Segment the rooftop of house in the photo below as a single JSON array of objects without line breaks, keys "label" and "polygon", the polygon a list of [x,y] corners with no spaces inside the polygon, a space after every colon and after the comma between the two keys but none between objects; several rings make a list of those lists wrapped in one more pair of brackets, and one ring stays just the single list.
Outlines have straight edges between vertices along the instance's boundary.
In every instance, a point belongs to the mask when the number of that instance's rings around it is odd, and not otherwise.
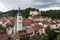
[{"label": "rooftop of house", "polygon": [[26,19],[27,18],[23,19],[23,22],[26,24],[24,25],[28,25],[27,26],[32,24],[32,20]]},{"label": "rooftop of house", "polygon": [[7,33],[5,30],[4,32],[0,32],[0,36],[4,34],[8,34]]},{"label": "rooftop of house", "polygon": [[33,27],[32,25],[32,29],[35,31],[38,31],[40,29],[40,25],[35,25]]},{"label": "rooftop of house", "polygon": [[0,32],[0,40],[8,40],[8,36],[6,32],[2,32],[1,34]]},{"label": "rooftop of house", "polygon": [[[31,26],[31,24],[37,23],[37,25],[40,21],[41,22],[44,24],[48,24],[46,25],[51,24],[60,23],[60,20],[53,20],[50,18],[49,17],[37,16],[32,17],[33,16],[28,16],[30,17],[34,18],[32,19],[37,19],[42,18],[40,19],[48,18],[48,20],[38,21],[34,21],[27,18],[23,18],[23,24],[24,22],[26,26]],[[12,24],[12,21],[15,25],[16,23],[17,18],[15,17],[3,17],[1,18],[0,19],[0,23],[3,23],[1,24],[6,23],[10,25]]]}]

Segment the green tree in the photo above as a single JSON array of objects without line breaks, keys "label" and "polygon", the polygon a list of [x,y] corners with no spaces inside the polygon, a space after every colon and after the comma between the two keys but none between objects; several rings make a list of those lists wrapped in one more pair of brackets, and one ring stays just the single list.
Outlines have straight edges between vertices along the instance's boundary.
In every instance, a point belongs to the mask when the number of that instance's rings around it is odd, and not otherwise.
[{"label": "green tree", "polygon": [[42,40],[48,40],[48,37],[42,37]]},{"label": "green tree", "polygon": [[19,39],[21,40],[29,40],[29,37],[25,36],[27,37],[23,37]]},{"label": "green tree", "polygon": [[2,32],[6,31],[6,28],[3,28],[0,24],[0,32]]},{"label": "green tree", "polygon": [[47,16],[52,18],[53,19],[60,19],[60,10],[51,10],[47,11],[42,11],[42,15],[41,13],[42,16]]},{"label": "green tree", "polygon": [[50,26],[48,26],[45,31],[48,35],[48,39],[51,40],[56,39],[58,33],[57,33],[50,28]]},{"label": "green tree", "polygon": [[60,40],[60,33],[57,37],[57,40]]}]

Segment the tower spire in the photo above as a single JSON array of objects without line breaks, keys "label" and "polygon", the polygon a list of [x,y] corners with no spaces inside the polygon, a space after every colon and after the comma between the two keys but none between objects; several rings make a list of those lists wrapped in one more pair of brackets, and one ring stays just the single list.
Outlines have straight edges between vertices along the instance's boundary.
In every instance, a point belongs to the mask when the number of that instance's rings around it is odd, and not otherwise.
[{"label": "tower spire", "polygon": [[20,7],[20,1],[22,0],[19,0],[19,9]]},{"label": "tower spire", "polygon": [[[17,31],[20,31],[23,30],[23,26],[22,26],[22,14],[20,9],[20,5],[18,10],[18,14],[17,14]],[[20,1],[20,0],[19,0]],[[20,3],[20,2],[19,3]]]},{"label": "tower spire", "polygon": [[19,7],[17,16],[22,16],[21,9],[20,11],[20,7]]},{"label": "tower spire", "polygon": [[20,8],[20,1],[22,0],[19,0],[19,2],[18,13],[17,15],[19,16],[23,16],[22,15]]}]

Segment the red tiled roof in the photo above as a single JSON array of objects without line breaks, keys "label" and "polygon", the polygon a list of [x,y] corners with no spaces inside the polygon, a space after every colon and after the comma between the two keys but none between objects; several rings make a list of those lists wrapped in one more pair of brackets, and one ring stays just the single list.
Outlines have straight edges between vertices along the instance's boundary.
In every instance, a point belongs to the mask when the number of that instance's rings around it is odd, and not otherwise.
[{"label": "red tiled roof", "polygon": [[23,30],[18,32],[20,36],[24,36],[28,34],[27,33],[26,30]]},{"label": "red tiled roof", "polygon": [[42,16],[36,16],[33,18],[38,19],[42,18],[40,17]]},{"label": "red tiled roof", "polygon": [[41,23],[45,24],[49,24],[49,22],[48,21],[44,21]]},{"label": "red tiled roof", "polygon": [[27,19],[23,19],[23,22],[26,23],[24,24],[28,26],[29,25],[32,23],[32,20]]},{"label": "red tiled roof", "polygon": [[0,40],[8,40],[8,36],[6,32],[0,32]]},{"label": "red tiled roof", "polygon": [[18,31],[18,33],[13,33],[11,36],[11,38],[18,38],[23,36],[33,34],[31,33],[28,34],[26,31],[27,30],[20,30],[22,31]]},{"label": "red tiled roof", "polygon": [[35,25],[33,27],[32,25],[32,29],[35,31],[38,31],[40,29],[40,25]]}]

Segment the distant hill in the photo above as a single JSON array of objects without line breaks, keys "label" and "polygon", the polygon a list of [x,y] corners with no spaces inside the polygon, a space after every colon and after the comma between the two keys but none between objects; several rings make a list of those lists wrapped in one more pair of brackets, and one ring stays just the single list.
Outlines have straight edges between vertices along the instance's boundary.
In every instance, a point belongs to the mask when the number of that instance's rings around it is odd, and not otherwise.
[{"label": "distant hill", "polygon": [[52,18],[53,19],[60,19],[60,10],[51,10],[47,11],[42,11],[41,16],[47,16]]},{"label": "distant hill", "polygon": [[[51,10],[47,11],[41,11],[41,16],[47,16],[52,18],[53,19],[60,19],[60,10]],[[17,15],[18,11],[18,10],[9,10],[11,11],[4,12],[0,12],[0,17],[8,16],[12,16],[15,17]],[[29,14],[31,9],[34,9],[35,11],[35,8],[27,8],[23,10],[20,10],[22,12],[22,16],[26,18],[30,15],[31,14]]]},{"label": "distant hill", "polygon": [[17,14],[17,10],[9,10],[11,11],[4,12],[0,14],[0,16],[15,16]]},{"label": "distant hill", "polygon": [[[15,17],[17,15],[18,11],[19,10],[11,10],[6,12],[5,12],[1,14],[0,15],[2,17],[7,16],[11,16]],[[28,17],[31,9],[36,9],[34,8],[26,8],[28,9],[20,10],[22,12],[22,16],[26,18]]]},{"label": "distant hill", "polygon": [[0,14],[4,12],[0,11]]}]

